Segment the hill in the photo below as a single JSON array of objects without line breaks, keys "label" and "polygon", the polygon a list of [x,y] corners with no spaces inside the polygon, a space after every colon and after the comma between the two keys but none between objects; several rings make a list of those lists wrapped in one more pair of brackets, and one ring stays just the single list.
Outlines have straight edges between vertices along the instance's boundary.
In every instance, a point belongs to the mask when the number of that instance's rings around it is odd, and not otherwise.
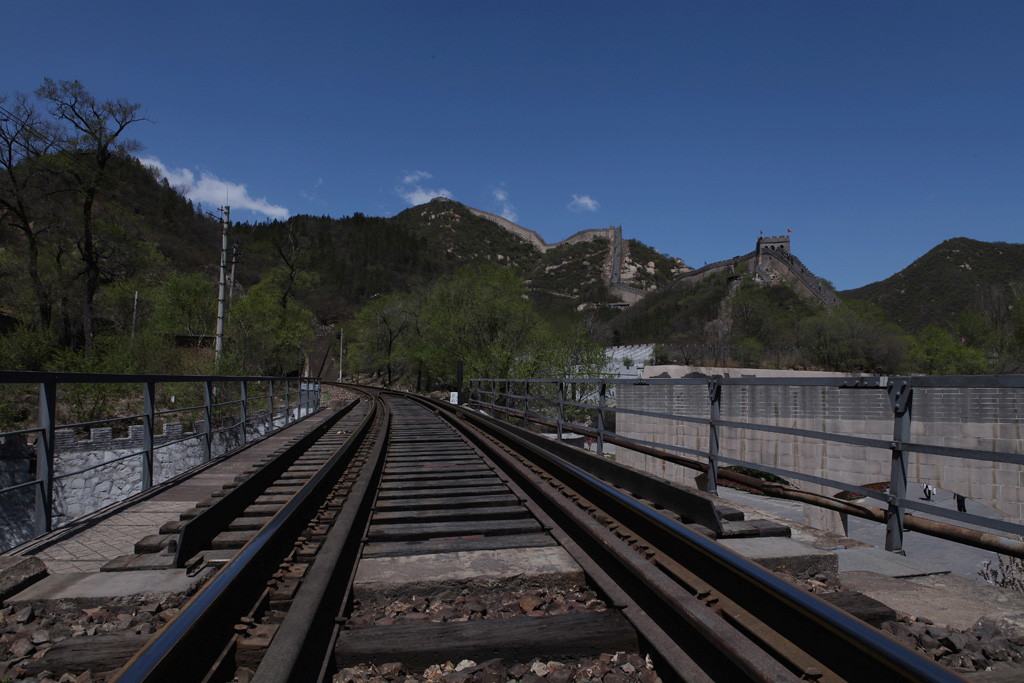
[{"label": "hill", "polygon": [[665,256],[637,240],[621,240],[621,227],[584,232],[550,246],[530,231],[451,200],[439,198],[387,218],[371,217],[358,213],[338,219],[300,215],[285,220],[254,224],[240,223],[231,227],[231,238],[238,241],[246,257],[237,274],[240,287],[251,287],[273,268],[290,263],[289,268],[311,272],[317,285],[295,293],[312,310],[323,325],[350,317],[372,296],[421,287],[461,266],[488,263],[510,266],[525,281],[533,299],[559,311],[636,298],[669,284],[675,276],[687,269],[681,259]]},{"label": "hill", "polygon": [[956,318],[967,308],[986,308],[991,300],[1003,296],[1011,284],[1024,282],[1024,245],[999,242],[991,243],[960,237],[944,241],[902,270],[885,280],[840,293],[841,299],[867,301],[879,307],[886,318],[908,332],[913,332],[929,325],[952,329]]},{"label": "hill", "polygon": [[[377,298],[393,293],[426,292],[432,284],[465,266],[501,265],[525,285],[525,295],[546,320],[569,324],[584,311],[589,331],[605,344],[654,343],[662,345],[665,360],[878,371],[940,366],[902,363],[902,356],[940,357],[946,341],[966,339],[975,344],[976,356],[942,368],[1018,367],[1014,323],[1006,319],[1013,284],[1024,282],[1024,244],[986,243],[961,237],[946,241],[888,280],[841,293],[842,307],[826,281],[811,273],[791,251],[788,237],[761,237],[754,251],[692,270],[680,259],[623,236],[621,226],[582,231],[551,245],[527,228],[448,199],[436,199],[387,218],[356,214],[340,218],[299,215],[285,221],[232,224],[229,235],[238,256],[228,310],[228,331],[241,355],[238,371],[292,368],[346,325]],[[93,234],[97,291],[91,324],[107,352],[110,370],[149,369],[161,352],[147,350],[141,342],[124,349],[123,332],[129,329],[199,349],[208,345],[214,326],[221,226],[134,159],[118,157],[110,167],[97,199]],[[31,189],[39,199],[39,218],[31,235],[8,220],[0,231],[0,284],[3,288],[2,312],[16,336],[0,337],[0,354],[8,367],[108,368],[69,359],[84,339],[83,305],[86,295],[77,197],[61,174],[50,174]],[[951,340],[920,341],[916,347],[903,335],[939,324]],[[977,313],[972,335],[957,331],[964,311]],[[34,249],[36,269],[25,267]]]}]

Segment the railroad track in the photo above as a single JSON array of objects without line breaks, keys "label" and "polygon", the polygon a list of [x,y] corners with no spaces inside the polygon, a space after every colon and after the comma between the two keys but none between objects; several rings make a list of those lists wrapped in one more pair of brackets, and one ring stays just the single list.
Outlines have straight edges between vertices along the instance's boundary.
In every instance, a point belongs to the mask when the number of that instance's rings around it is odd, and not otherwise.
[{"label": "railroad track", "polygon": [[[271,494],[244,481],[209,510],[179,528],[175,560],[187,566],[224,562],[214,577],[119,671],[118,681],[288,681],[385,679],[428,673],[435,680],[501,680],[546,675],[554,679],[722,681],[960,680],[955,674],[902,647],[890,637],[728,551],[638,497],[589,473],[572,450],[470,412],[399,395],[366,393],[357,426],[329,429],[301,453],[265,465]],[[277,512],[254,510],[286,480],[291,488]],[[240,509],[262,520],[243,530],[227,517]],[[244,541],[242,548],[218,550],[211,545],[215,539]],[[461,670],[444,671],[448,661]]]}]

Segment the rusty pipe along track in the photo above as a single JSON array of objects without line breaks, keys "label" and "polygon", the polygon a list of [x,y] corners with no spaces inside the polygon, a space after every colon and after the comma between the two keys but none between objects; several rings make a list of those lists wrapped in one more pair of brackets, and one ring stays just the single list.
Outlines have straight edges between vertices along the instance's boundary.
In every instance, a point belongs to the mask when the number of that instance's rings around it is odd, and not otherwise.
[{"label": "rusty pipe along track", "polygon": [[[571,540],[590,557],[581,558],[588,573],[593,569],[614,577],[616,586],[598,580],[608,592],[625,590],[633,604],[625,610],[644,637],[659,650],[671,668],[683,679],[721,679],[721,671],[753,680],[961,680],[956,674],[907,649],[886,635],[809,594],[790,585],[768,571],[652,509],[550,452],[555,448],[540,448],[516,429],[481,414],[434,403],[449,414],[469,422],[528,457],[532,466],[560,481],[561,493],[542,489],[544,510],[557,518],[576,517],[582,534]],[[578,513],[557,499],[570,497],[610,521],[605,529],[581,519]],[[527,466],[506,460],[509,474],[524,481],[529,478]],[[651,561],[636,563],[641,555],[620,540],[626,538]],[[711,618],[712,610],[701,610],[702,605],[712,605],[720,619]],[[699,638],[704,644],[693,649],[692,638]],[[648,571],[656,564],[659,574]],[[627,573],[638,577],[629,582]],[[610,539],[607,529],[616,531]]]}]

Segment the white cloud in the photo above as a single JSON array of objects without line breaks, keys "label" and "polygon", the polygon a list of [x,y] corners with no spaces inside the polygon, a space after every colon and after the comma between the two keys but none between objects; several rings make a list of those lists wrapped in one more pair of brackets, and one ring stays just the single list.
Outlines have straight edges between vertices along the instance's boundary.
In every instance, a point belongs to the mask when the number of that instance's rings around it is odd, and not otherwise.
[{"label": "white cloud", "polygon": [[264,198],[251,198],[245,185],[223,180],[208,172],[201,171],[198,181],[191,169],[183,168],[174,169],[167,167],[155,157],[138,158],[143,165],[153,168],[159,177],[167,179],[169,184],[190,200],[205,203],[211,206],[226,204],[236,209],[245,209],[260,213],[272,219],[285,220],[291,215],[286,207],[271,204]]},{"label": "white cloud", "polygon": [[494,199],[498,202],[500,215],[506,219],[514,222],[517,218],[517,214],[514,207],[510,201],[508,193],[502,188],[496,188],[492,190]]},{"label": "white cloud", "polygon": [[410,174],[406,175],[403,179],[403,184],[413,184],[425,179],[429,179],[433,177],[430,173],[418,170]]},{"label": "white cloud", "polygon": [[574,193],[572,201],[566,206],[570,210],[576,212],[588,211],[593,212],[599,210],[599,203],[588,195],[575,195]]},{"label": "white cloud", "polygon": [[408,202],[411,206],[415,206],[426,203],[437,197],[452,198],[452,194],[446,189],[435,190],[431,189],[425,189],[417,185],[411,188],[398,188],[399,195]]},{"label": "white cloud", "polygon": [[449,191],[443,188],[438,190],[423,188],[419,183],[419,181],[433,177],[430,173],[418,170],[403,177],[403,184],[410,187],[402,187],[396,188],[397,194],[403,198],[411,206],[415,206],[426,203],[437,197],[443,197],[451,199],[452,195]]}]

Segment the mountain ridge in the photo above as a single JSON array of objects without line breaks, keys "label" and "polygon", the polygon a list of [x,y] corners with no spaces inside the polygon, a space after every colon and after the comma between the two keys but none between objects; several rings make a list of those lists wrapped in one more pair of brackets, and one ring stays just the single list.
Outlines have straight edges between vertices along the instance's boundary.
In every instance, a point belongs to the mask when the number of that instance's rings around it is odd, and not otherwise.
[{"label": "mountain ridge", "polygon": [[965,237],[946,239],[898,272],[883,280],[838,293],[843,300],[865,300],[877,305],[890,320],[910,332],[932,324],[950,329],[956,317],[967,307],[982,305],[997,292],[1024,280],[1024,244],[1000,242],[986,242]]}]

